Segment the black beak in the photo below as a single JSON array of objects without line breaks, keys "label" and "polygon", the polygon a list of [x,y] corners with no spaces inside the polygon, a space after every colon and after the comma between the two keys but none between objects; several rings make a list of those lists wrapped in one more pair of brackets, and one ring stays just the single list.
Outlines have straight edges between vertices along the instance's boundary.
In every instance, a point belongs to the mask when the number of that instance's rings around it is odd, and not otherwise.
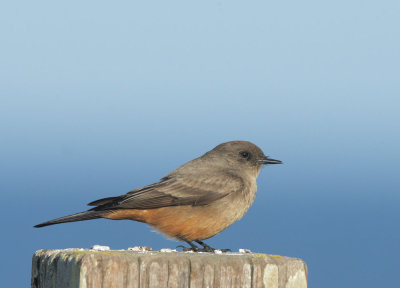
[{"label": "black beak", "polygon": [[266,164],[280,164],[284,163],[282,161],[269,158],[266,156],[262,159],[257,161],[260,161],[258,162],[265,165]]}]

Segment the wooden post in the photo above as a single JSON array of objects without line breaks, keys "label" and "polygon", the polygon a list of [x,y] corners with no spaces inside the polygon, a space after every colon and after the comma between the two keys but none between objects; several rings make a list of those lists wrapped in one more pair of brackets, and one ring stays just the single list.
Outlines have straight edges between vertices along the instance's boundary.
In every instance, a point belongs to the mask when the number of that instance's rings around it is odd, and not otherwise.
[{"label": "wooden post", "polygon": [[32,262],[32,277],[31,284],[32,288],[70,288],[74,287],[97,288],[116,287],[120,288],[131,287],[150,288],[157,287],[189,287],[193,288],[202,287],[240,287],[307,288],[307,265],[300,259],[256,253],[232,253],[216,254],[212,253],[166,252],[149,251],[139,252],[120,250],[98,251],[79,249],[68,249],[66,250],[39,250],[34,254]]}]

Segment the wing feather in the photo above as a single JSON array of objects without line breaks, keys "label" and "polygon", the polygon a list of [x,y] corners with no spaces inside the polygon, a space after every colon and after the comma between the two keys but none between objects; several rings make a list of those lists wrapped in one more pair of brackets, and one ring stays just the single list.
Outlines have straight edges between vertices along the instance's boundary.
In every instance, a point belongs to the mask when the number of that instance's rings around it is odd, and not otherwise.
[{"label": "wing feather", "polygon": [[159,182],[131,191],[126,194],[119,197],[104,198],[110,202],[99,200],[89,204],[101,204],[92,210],[115,209],[151,209],[172,206],[190,205],[195,206],[207,205],[230,194],[242,190],[244,184],[242,179],[232,174],[227,174],[222,177],[211,173],[208,175],[201,174],[202,178],[194,177],[188,177],[185,175],[173,175],[162,178]]}]

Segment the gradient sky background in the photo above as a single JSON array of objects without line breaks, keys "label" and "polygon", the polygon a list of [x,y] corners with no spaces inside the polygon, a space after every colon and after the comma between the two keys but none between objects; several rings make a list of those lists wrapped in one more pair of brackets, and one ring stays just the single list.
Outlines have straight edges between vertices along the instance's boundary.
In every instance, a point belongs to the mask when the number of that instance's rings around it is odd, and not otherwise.
[{"label": "gradient sky background", "polygon": [[154,182],[183,163],[202,154],[222,142],[239,139],[253,141],[268,155],[285,163],[264,168],[258,180],[258,194],[254,204],[242,220],[207,242],[212,246],[231,249],[246,248],[254,251],[302,258],[308,263],[310,287],[395,287],[398,283],[398,261],[400,244],[400,163],[400,1],[199,1],[117,1],[5,1],[0,4],[0,186],[2,205],[0,212],[2,259],[0,263],[2,287],[29,287],[31,258],[35,250],[77,247],[88,248],[95,244],[107,245],[116,250],[143,244],[158,249],[180,245],[150,231],[146,225],[127,221],[96,220],[35,229],[31,226],[46,220],[84,210],[88,202],[104,197],[122,194],[132,189]]}]

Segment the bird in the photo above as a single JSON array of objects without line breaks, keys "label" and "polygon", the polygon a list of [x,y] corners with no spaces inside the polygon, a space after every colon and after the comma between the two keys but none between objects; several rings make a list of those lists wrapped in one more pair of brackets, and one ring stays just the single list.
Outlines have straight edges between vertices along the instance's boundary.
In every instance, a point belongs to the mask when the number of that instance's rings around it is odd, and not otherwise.
[{"label": "bird", "polygon": [[[123,195],[99,199],[88,204],[95,207],[86,211],[48,221],[34,226],[37,228],[56,224],[102,218],[117,220],[132,220],[146,223],[168,237],[179,241],[186,242],[191,248],[180,246],[184,251],[211,252],[217,250],[203,242],[219,233],[243,217],[255,199],[257,188],[256,180],[263,166],[271,164],[282,164],[282,161],[268,158],[259,147],[249,141],[230,141],[218,145],[203,155],[184,164],[162,178],[157,182],[131,191]],[[231,249],[220,249],[225,252]],[[203,247],[198,247],[195,242]]]}]

